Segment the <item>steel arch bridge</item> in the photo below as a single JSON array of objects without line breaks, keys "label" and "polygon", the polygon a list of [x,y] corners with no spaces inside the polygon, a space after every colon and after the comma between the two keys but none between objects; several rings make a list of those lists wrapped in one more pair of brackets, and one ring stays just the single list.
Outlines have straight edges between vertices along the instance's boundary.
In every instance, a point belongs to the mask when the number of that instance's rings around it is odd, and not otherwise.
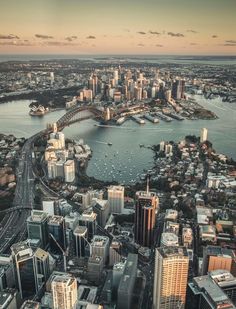
[{"label": "steel arch bridge", "polygon": [[76,107],[70,110],[59,119],[56,123],[59,130],[61,130],[65,127],[77,122],[80,121],[93,118],[96,119],[100,119],[100,120],[104,119],[104,115],[105,115],[104,111],[95,106],[79,106],[81,107]]}]

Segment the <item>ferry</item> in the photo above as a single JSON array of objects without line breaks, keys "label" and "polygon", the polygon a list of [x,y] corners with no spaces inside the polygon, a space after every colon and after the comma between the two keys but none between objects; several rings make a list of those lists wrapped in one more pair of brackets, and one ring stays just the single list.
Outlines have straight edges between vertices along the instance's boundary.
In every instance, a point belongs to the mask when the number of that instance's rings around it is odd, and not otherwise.
[{"label": "ferry", "polygon": [[121,117],[117,119],[116,124],[119,125],[123,124],[126,120],[126,118],[125,117]]}]

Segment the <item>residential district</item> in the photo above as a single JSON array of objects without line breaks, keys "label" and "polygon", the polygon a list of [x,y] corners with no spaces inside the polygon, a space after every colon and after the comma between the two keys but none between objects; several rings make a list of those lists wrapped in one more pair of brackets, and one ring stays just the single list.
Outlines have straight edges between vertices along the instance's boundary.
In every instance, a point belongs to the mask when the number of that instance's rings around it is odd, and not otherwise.
[{"label": "residential district", "polygon": [[[42,147],[42,141],[34,145],[33,168],[39,176],[35,182],[35,209],[30,210],[26,222],[27,234],[9,247],[6,251],[1,248],[0,263],[0,308],[116,308],[120,309],[143,308],[236,308],[236,265],[235,246],[236,230],[235,217],[236,195],[236,166],[234,161],[221,154],[215,152],[208,138],[208,130],[204,127],[200,133],[200,137],[189,136],[177,143],[165,141],[153,146],[154,162],[153,168],[147,172],[145,180],[140,184],[140,189],[132,195],[130,188],[116,184],[97,190],[91,187],[83,190],[76,180],[79,176],[80,162],[85,162],[91,154],[90,148],[81,141],[77,143],[66,140],[64,135],[54,124],[52,132],[48,135],[46,145]],[[15,183],[15,177],[5,155],[5,164],[1,170],[10,177],[1,177],[1,187]],[[10,136],[2,136],[1,145],[4,145],[1,156],[6,154],[5,148],[12,146],[15,151],[8,150],[12,157],[18,148],[19,141]],[[62,185],[56,187],[52,180],[53,179]],[[40,171],[37,162],[41,162]]]}]

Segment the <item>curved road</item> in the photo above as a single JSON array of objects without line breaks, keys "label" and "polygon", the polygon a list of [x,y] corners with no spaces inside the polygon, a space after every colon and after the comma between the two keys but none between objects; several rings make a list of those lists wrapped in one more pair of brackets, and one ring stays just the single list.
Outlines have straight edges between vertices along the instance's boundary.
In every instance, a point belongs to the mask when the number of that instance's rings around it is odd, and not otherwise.
[{"label": "curved road", "polygon": [[[13,203],[13,207],[18,207],[23,209],[21,210],[12,212],[5,215],[0,225],[0,237],[1,241],[0,246],[0,253],[7,253],[9,250],[11,245],[16,242],[21,240],[25,237],[26,233],[26,222],[27,218],[30,214],[30,209],[33,209],[34,201],[34,184],[35,176],[33,172],[32,152],[32,148],[35,140],[47,131],[43,130],[29,138],[25,143],[22,149],[21,155],[19,159],[19,163],[17,171],[17,184]],[[29,209],[24,208],[27,206]]]}]

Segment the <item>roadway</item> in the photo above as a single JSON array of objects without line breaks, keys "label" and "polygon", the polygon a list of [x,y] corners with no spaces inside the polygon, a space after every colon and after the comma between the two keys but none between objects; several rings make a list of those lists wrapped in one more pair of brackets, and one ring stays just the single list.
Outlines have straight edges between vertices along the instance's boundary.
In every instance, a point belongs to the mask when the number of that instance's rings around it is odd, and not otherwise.
[{"label": "roadway", "polygon": [[34,184],[35,176],[33,171],[32,150],[33,145],[36,139],[41,135],[45,133],[45,131],[41,131],[28,139],[25,143],[22,149],[17,170],[17,183],[15,192],[15,196],[13,202],[13,208],[17,208],[19,211],[14,211],[6,214],[0,224],[0,237],[1,241],[0,246],[0,253],[8,253],[10,248],[13,243],[23,240],[26,236],[26,228],[27,230],[26,222],[27,218],[30,214],[30,209],[34,209]]}]

